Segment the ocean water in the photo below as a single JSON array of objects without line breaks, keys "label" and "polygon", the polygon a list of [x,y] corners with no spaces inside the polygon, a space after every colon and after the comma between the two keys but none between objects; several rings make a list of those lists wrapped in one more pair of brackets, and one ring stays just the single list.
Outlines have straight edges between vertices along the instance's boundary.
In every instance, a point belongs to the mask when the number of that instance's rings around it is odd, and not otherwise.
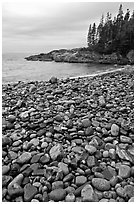
[{"label": "ocean water", "polygon": [[32,53],[28,54],[29,53],[8,53],[2,55],[2,83],[9,83],[21,81],[32,81],[34,80],[39,81],[48,80],[53,76],[60,78],[75,77],[79,76],[92,75],[94,74],[112,70],[116,69],[118,68],[113,65],[104,65],[89,63],[91,64],[75,63],[60,63],[52,62],[32,61],[28,61],[24,59],[26,57],[32,55]]}]

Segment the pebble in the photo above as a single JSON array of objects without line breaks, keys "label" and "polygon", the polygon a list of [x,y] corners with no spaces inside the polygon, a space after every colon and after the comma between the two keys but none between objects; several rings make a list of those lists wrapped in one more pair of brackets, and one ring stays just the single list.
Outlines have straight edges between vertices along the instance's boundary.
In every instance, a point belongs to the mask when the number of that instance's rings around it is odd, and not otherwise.
[{"label": "pebble", "polygon": [[91,125],[91,121],[88,119],[83,119],[82,122],[84,128],[90,127]]},{"label": "pebble", "polygon": [[80,186],[87,182],[87,178],[84,176],[77,176],[76,179],[75,184],[78,186]]},{"label": "pebble", "polygon": [[34,186],[29,183],[25,185],[24,190],[24,201],[26,202],[30,202],[34,197],[37,193],[38,191],[37,187]]},{"label": "pebble", "polygon": [[85,185],[83,189],[81,191],[81,196],[83,200],[83,202],[98,202],[98,198],[96,194],[94,192],[93,188],[90,184],[86,184],[88,185]]},{"label": "pebble", "polygon": [[63,149],[61,145],[62,144],[57,143],[59,144],[57,144],[50,149],[49,153],[52,160],[56,160],[60,155],[60,157],[63,156]]},{"label": "pebble", "polygon": [[117,124],[112,124],[111,128],[111,132],[112,136],[118,136],[119,132],[119,126],[115,125]]},{"label": "pebble", "polygon": [[62,162],[59,162],[58,165],[59,168],[61,172],[62,171],[64,174],[65,175],[69,174],[69,172],[68,165]]},{"label": "pebble", "polygon": [[130,176],[131,168],[129,166],[125,165],[120,165],[119,170],[119,171],[118,175],[122,178],[128,178]]},{"label": "pebble", "polygon": [[95,147],[91,145],[86,145],[85,148],[91,155],[95,153],[97,151],[96,147]]},{"label": "pebble", "polygon": [[27,163],[31,158],[32,157],[30,152],[24,152],[22,155],[21,154],[17,160],[18,163],[21,164]]},{"label": "pebble", "polygon": [[72,193],[68,193],[66,197],[65,196],[65,201],[68,202],[75,202],[75,198],[76,198],[74,194]]},{"label": "pebble", "polygon": [[92,181],[92,185],[98,190],[103,191],[110,190],[110,182],[105,179],[101,178],[93,178]]},{"label": "pebble", "polygon": [[51,200],[56,201],[56,202],[64,200],[66,196],[66,191],[65,190],[60,188],[61,189],[56,189],[51,191],[49,194],[50,201]]}]

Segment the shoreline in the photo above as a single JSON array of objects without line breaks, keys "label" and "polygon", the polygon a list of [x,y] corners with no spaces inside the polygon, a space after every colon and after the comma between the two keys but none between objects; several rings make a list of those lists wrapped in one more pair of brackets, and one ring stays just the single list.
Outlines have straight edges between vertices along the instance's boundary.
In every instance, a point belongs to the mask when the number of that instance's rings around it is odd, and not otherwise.
[{"label": "shoreline", "polygon": [[[114,69],[113,67],[113,70],[104,71],[100,72],[102,71],[98,71],[98,73],[92,74],[82,75],[67,77],[62,78],[58,78],[58,80],[74,79],[83,78],[91,77],[92,78],[96,76],[99,76],[107,74],[116,72],[121,71],[128,69],[134,69],[134,65],[126,65],[124,66],[120,67],[122,68],[116,68]],[[41,82],[44,80],[29,80],[31,81],[20,81],[20,82],[24,83],[28,84],[26,83],[31,83],[36,81]],[[2,85],[6,85],[10,84],[13,85],[19,83],[19,81],[14,82],[7,82],[3,83],[2,81]],[[45,80],[47,82],[50,80]]]}]

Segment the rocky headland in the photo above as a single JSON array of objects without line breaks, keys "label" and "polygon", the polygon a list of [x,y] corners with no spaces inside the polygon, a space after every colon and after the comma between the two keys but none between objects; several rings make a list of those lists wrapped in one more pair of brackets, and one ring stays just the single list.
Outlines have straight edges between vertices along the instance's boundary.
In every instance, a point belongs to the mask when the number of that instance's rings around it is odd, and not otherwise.
[{"label": "rocky headland", "polygon": [[133,68],[125,70],[93,77],[87,77],[72,79],[58,79],[53,77],[48,81],[19,82],[11,84],[3,85],[2,90],[3,91],[2,98],[2,196],[3,202],[46,202],[50,201],[83,202],[134,202],[134,77]]},{"label": "rocky headland", "polygon": [[25,58],[26,60],[33,61],[53,61],[58,62],[77,63],[91,63],[110,64],[116,64],[123,65],[130,64],[134,64],[134,51],[132,50],[128,53],[126,57],[124,57],[117,53],[107,54],[100,54],[96,52],[92,51],[90,51],[86,48],[76,48],[74,49],[64,49],[54,50],[48,53],[42,53],[37,55],[33,55]]}]

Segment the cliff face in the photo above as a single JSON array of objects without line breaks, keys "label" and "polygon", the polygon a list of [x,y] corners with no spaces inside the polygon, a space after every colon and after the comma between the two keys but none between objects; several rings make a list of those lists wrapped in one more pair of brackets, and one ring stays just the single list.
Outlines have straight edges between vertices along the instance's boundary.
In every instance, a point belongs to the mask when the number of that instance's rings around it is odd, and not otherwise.
[{"label": "cliff face", "polygon": [[102,55],[93,51],[90,51],[86,49],[79,48],[75,48],[75,49],[68,50],[66,49],[54,50],[48,53],[42,53],[38,55],[35,55],[24,58],[27,60],[36,61],[52,61],[59,62],[78,63],[92,63],[111,64],[119,64],[123,65],[128,64],[133,64],[134,62],[134,51],[130,51],[127,56],[128,57],[124,58],[120,55],[116,53],[113,53],[109,55]]}]

